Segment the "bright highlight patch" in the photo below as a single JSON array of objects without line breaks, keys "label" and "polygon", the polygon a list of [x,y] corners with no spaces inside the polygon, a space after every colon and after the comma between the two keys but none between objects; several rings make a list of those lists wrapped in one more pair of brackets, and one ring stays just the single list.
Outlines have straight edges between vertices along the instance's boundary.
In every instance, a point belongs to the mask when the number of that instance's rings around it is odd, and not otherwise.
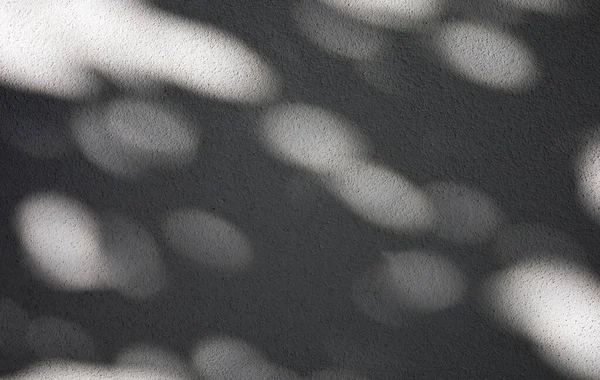
[{"label": "bright highlight patch", "polygon": [[96,215],[84,205],[70,198],[54,193],[46,193],[29,197],[18,205],[15,220],[19,238],[27,255],[27,260],[36,275],[60,289],[69,290],[88,290],[99,289],[106,284],[107,276],[102,249],[102,239],[99,221]]},{"label": "bright highlight patch", "polygon": [[534,342],[541,356],[550,364],[566,375],[584,378],[600,378],[600,348],[597,344],[600,340],[600,282],[597,276],[585,268],[562,260],[553,260],[549,259],[527,261],[499,273],[488,280],[485,289],[490,312],[498,321],[517,331]]},{"label": "bright highlight patch", "polygon": [[360,161],[351,161],[347,166],[338,168],[338,172],[332,173],[332,177],[327,180],[328,187],[335,196],[354,212],[369,222],[381,227],[401,232],[408,232],[421,231],[431,227],[435,219],[434,210],[431,203],[424,193],[415,185],[399,174],[385,167]]},{"label": "bright highlight patch", "polygon": [[344,165],[348,160],[366,153],[367,149],[364,139],[352,125],[341,116],[320,107],[300,103],[283,105],[270,109],[262,119],[260,137],[268,150],[277,158],[291,164],[297,165],[303,168],[320,172],[324,171],[337,170],[339,165]]},{"label": "bright highlight patch", "polygon": [[418,251],[410,251],[399,253],[384,253],[384,258],[375,266],[367,271],[357,282],[353,291],[353,298],[361,311],[378,322],[390,325],[402,324],[407,315],[414,312],[421,313],[437,312],[451,307],[460,302],[466,289],[466,279],[460,270],[451,262],[440,255],[428,252]]},{"label": "bright highlight patch", "polygon": [[187,165],[195,159],[199,142],[198,132],[192,121],[185,116],[183,110],[167,106],[161,103],[147,100],[125,98],[115,100],[109,103],[81,110],[71,119],[71,127],[76,141],[86,157],[101,168],[114,175],[136,178],[152,168],[177,168]]},{"label": "bright highlight patch", "polygon": [[240,340],[224,336],[217,336],[201,342],[195,350],[192,359],[193,362],[200,375],[209,380],[301,380],[301,377],[291,371],[272,363],[260,352],[252,346]]},{"label": "bright highlight patch", "polygon": [[534,84],[538,75],[536,67],[536,59],[528,46],[513,36],[497,28],[481,24],[462,22],[453,22],[440,30],[436,42],[441,56],[447,61],[450,66],[467,79],[477,84],[505,91],[521,91],[531,88]]},{"label": "bright highlight patch", "polygon": [[254,253],[251,241],[236,226],[217,216],[203,211],[190,209],[177,211],[167,215],[162,224],[163,232],[169,244],[179,253],[195,261],[205,267],[227,271],[238,271],[243,270],[250,266],[254,258]]}]

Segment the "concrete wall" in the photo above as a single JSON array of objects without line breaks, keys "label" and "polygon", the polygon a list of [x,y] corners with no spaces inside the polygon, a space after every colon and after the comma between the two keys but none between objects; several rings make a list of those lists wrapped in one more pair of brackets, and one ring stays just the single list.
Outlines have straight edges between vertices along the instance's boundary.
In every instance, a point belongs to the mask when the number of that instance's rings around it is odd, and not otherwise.
[{"label": "concrete wall", "polygon": [[0,374],[4,379],[364,379],[600,379],[600,287],[598,249],[600,215],[599,52],[598,6],[593,2],[546,0],[445,1],[441,0],[364,1],[318,0],[285,1],[47,0],[3,2],[0,8],[0,160],[2,231],[0,278]]}]

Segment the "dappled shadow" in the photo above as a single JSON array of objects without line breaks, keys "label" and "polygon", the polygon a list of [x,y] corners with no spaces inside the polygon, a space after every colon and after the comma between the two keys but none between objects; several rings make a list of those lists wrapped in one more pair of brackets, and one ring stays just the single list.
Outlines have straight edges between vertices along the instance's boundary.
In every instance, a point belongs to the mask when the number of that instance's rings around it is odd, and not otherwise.
[{"label": "dappled shadow", "polygon": [[285,379],[600,379],[600,312],[597,247],[600,242],[598,111],[599,11],[592,1],[532,0],[449,1],[441,0],[328,0],[276,1],[48,0],[0,4],[0,168],[3,186],[0,282],[0,376],[6,380],[65,379]]}]

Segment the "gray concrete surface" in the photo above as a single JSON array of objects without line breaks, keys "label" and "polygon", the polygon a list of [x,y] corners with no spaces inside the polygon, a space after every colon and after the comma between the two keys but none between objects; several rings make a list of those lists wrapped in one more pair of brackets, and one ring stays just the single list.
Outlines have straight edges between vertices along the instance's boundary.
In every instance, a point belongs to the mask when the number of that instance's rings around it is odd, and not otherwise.
[{"label": "gray concrete surface", "polygon": [[0,159],[2,230],[0,277],[0,378],[13,380],[54,379],[600,379],[600,287],[598,250],[600,215],[600,90],[600,9],[594,1],[539,0],[451,1],[436,0],[370,1],[48,0],[3,2],[0,8]]}]

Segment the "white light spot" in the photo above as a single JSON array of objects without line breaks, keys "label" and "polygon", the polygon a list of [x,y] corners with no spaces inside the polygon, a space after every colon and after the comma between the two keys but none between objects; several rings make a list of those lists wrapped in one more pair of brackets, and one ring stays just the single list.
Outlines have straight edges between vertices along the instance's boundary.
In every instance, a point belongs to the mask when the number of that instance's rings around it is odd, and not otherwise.
[{"label": "white light spot", "polygon": [[289,163],[314,171],[324,171],[335,170],[338,165],[345,163],[348,159],[365,154],[367,150],[364,139],[350,123],[342,117],[327,110],[306,104],[289,104],[271,108],[263,118],[261,127],[260,136],[267,149],[277,158]]},{"label": "white light spot", "polygon": [[402,30],[406,28],[415,26],[418,23],[436,17],[444,10],[445,4],[445,0],[319,0],[324,4],[359,20],[373,25]]},{"label": "white light spot", "polygon": [[94,344],[92,336],[87,333],[83,327],[73,322],[53,317],[44,317],[33,320],[30,324],[27,339],[31,348],[36,355],[41,358],[58,358],[82,360],[92,360],[94,357]]},{"label": "white light spot", "polygon": [[536,12],[554,15],[570,15],[580,12],[582,3],[578,0],[498,0],[525,11]]},{"label": "white light spot", "polygon": [[338,168],[327,181],[330,190],[336,196],[351,210],[369,222],[381,227],[401,232],[409,232],[420,231],[431,227],[435,217],[433,208],[429,200],[421,190],[407,179],[390,169],[385,167],[360,161],[353,161],[346,166]]},{"label": "white light spot", "polygon": [[19,237],[27,256],[27,260],[32,270],[38,277],[60,289],[73,290],[91,290],[101,288],[106,282],[105,260],[102,254],[101,235],[98,218],[94,213],[82,204],[73,199],[54,193],[41,193],[27,198],[18,205],[15,220]]},{"label": "white light spot", "polygon": [[588,215],[592,216],[596,221],[600,223],[600,131],[594,130],[590,133],[586,133],[582,136],[583,146],[582,150],[576,162],[575,175],[578,186],[579,198],[580,203],[584,208]]},{"label": "white light spot", "polygon": [[342,16],[335,11],[327,7],[320,6],[313,1],[304,0],[293,8],[293,16],[298,26],[307,38],[327,52],[351,59],[364,60],[372,57],[384,48],[384,35],[368,26]]},{"label": "white light spot", "polygon": [[391,325],[402,324],[404,318],[411,313],[428,313],[440,311],[454,306],[461,300],[466,289],[466,279],[459,269],[443,256],[427,252],[414,251],[399,253],[384,253],[384,259],[368,271],[359,279],[354,288],[353,295],[355,301],[361,311],[378,322]]},{"label": "white light spot", "polygon": [[206,340],[200,343],[193,353],[192,360],[200,375],[209,380],[299,380],[302,378],[291,371],[272,363],[260,352],[252,346],[240,340],[223,336],[218,336]]},{"label": "white light spot", "polygon": [[190,209],[173,212],[166,217],[162,224],[163,232],[171,246],[179,253],[195,261],[205,267],[227,271],[238,271],[246,269],[253,262],[254,254],[251,241],[234,225],[215,215],[202,211]]},{"label": "white light spot", "polygon": [[598,343],[600,339],[600,282],[597,276],[586,268],[559,259],[553,260],[548,259],[524,262],[490,277],[485,285],[485,294],[491,315],[498,321],[532,340],[540,354],[547,362],[566,375],[584,378],[600,378],[600,347]]},{"label": "white light spot", "polygon": [[520,41],[516,37],[505,32],[500,29],[482,24],[463,22],[453,22],[440,30],[436,41],[440,54],[454,70],[475,83],[497,89],[508,91],[522,91],[532,87],[538,76],[535,57],[527,45]]},{"label": "white light spot", "polygon": [[437,217],[434,230],[437,235],[445,239],[460,243],[480,244],[493,237],[504,218],[494,201],[486,195],[476,190],[463,185],[448,183],[436,183],[426,186],[425,192],[434,205]]},{"label": "white light spot", "polygon": [[191,120],[186,117],[181,110],[152,101],[128,99],[117,99],[109,103],[81,110],[72,118],[71,124],[74,137],[86,157],[101,168],[115,175],[135,178],[154,167],[165,168],[179,168],[190,163],[195,159],[199,142],[198,133]]}]

